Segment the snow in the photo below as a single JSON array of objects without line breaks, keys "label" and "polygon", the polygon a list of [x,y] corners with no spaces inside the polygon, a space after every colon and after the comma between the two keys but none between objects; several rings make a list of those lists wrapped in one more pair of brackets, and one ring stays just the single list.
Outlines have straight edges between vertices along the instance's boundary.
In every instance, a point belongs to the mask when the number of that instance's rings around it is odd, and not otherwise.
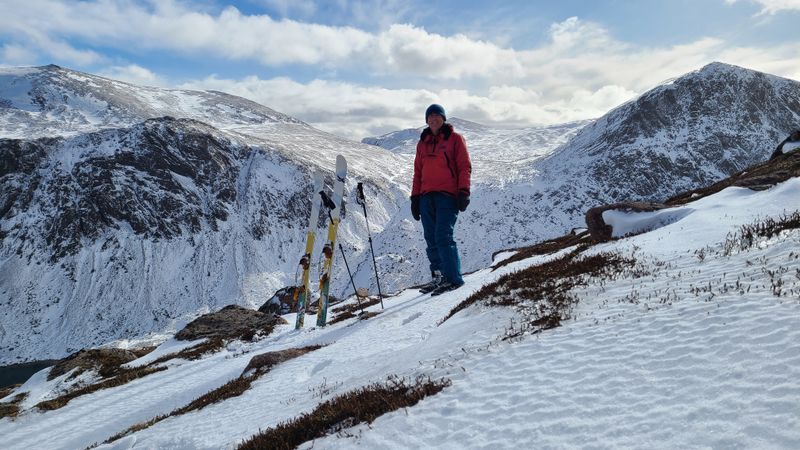
[{"label": "snow", "polygon": [[787,153],[793,150],[800,148],[800,141],[796,142],[794,141],[790,141],[785,143],[782,149],[783,153]]},{"label": "snow", "polygon": [[178,341],[174,339],[170,339],[160,345],[156,349],[144,356],[128,363],[123,365],[124,368],[132,368],[145,366],[163,356],[170,354],[177,353],[185,349],[196,346],[204,342],[206,339],[202,339],[194,341]]},{"label": "snow", "polygon": [[694,210],[687,207],[685,208],[674,208],[652,212],[628,213],[617,210],[608,210],[603,212],[602,216],[605,223],[611,226],[613,231],[612,236],[619,237],[646,232],[679,221]]},{"label": "snow", "polygon": [[[6,448],[84,449],[134,425],[178,408],[241,374],[252,355],[322,343],[327,346],[276,366],[242,395],[184,415],[169,418],[103,448],[137,448],[228,449],[260,431],[312,410],[321,401],[394,375],[412,379],[420,375],[452,380],[453,385],[413,406],[381,416],[375,422],[305,444],[301,448],[650,448],[800,448],[800,324],[800,229],[786,231],[751,248],[726,256],[722,246],[742,225],[800,210],[800,180],[795,178],[763,192],[733,187],[680,208],[644,214],[611,213],[611,220],[622,229],[651,231],[592,247],[588,252],[617,252],[636,259],[644,270],[641,275],[628,274],[609,280],[588,279],[588,284],[572,291],[580,300],[572,315],[557,328],[511,340],[501,339],[519,318],[513,309],[472,306],[440,324],[449,311],[481,287],[510,272],[541,263],[559,255],[540,255],[496,270],[484,269],[465,276],[466,286],[432,299],[411,289],[384,300],[386,310],[366,321],[351,320],[318,329],[312,316],[306,319],[307,328],[297,331],[290,325],[280,326],[271,336],[254,343],[233,342],[220,352],[196,361],[168,361],[168,368],[123,386],[76,398],[65,407],[50,412],[24,411],[17,419],[0,419],[0,435]],[[26,390],[41,394],[51,387],[44,380],[46,368],[13,394]],[[156,351],[160,354],[170,352],[182,344],[169,340]],[[775,294],[776,277],[781,280],[779,296]]]}]

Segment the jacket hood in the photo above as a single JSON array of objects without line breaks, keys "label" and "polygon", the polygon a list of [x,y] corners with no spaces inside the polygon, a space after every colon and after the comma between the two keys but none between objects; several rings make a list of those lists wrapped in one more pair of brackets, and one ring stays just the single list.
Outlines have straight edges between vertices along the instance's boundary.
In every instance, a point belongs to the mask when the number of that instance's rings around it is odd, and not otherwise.
[{"label": "jacket hood", "polygon": [[[440,129],[440,133],[444,135],[445,140],[449,139],[454,130],[453,126],[449,123],[444,123]],[[430,127],[426,127],[422,132],[420,136],[420,140],[423,140],[432,135],[432,131],[431,131]]]}]

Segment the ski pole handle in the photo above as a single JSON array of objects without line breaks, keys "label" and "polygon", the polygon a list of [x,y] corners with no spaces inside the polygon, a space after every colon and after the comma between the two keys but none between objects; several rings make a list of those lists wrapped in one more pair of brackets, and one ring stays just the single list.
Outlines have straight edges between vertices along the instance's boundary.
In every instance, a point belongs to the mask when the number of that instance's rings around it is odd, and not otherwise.
[{"label": "ski pole handle", "polygon": [[325,207],[330,210],[334,210],[336,207],[336,205],[324,191],[320,191],[319,193],[322,198],[322,201]]},{"label": "ski pole handle", "polygon": [[365,198],[363,190],[363,184],[364,183],[360,182],[357,185],[357,203],[361,204],[363,206],[365,203]]}]

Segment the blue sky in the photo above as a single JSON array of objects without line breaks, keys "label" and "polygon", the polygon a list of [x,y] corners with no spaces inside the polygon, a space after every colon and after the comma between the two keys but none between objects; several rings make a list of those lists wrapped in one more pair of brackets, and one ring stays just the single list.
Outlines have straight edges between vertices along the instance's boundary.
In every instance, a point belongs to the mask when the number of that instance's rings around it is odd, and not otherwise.
[{"label": "blue sky", "polygon": [[335,133],[355,139],[422,124],[422,112],[430,102],[444,103],[449,115],[500,126],[550,124],[597,117],[668,79],[717,60],[800,80],[800,0],[709,0],[487,1],[303,0],[180,1],[87,0],[3,0],[0,4],[0,66],[55,64],[132,82],[172,88],[215,89],[241,95]]}]

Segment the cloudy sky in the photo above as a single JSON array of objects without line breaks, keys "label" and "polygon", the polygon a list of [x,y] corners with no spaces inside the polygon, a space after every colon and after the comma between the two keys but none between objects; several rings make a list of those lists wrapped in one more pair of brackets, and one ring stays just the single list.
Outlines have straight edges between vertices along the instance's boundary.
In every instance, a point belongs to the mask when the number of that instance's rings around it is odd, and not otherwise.
[{"label": "cloudy sky", "polygon": [[0,5],[0,66],[57,65],[136,83],[173,88],[217,89],[246,97],[324,129],[354,139],[423,124],[424,108],[433,101],[444,104],[449,115],[492,125],[522,126],[560,123],[596,117],[668,79],[699,68],[715,60],[800,80],[800,0],[562,0],[558,1],[398,0],[243,0],[239,1],[189,0],[1,0]]}]

